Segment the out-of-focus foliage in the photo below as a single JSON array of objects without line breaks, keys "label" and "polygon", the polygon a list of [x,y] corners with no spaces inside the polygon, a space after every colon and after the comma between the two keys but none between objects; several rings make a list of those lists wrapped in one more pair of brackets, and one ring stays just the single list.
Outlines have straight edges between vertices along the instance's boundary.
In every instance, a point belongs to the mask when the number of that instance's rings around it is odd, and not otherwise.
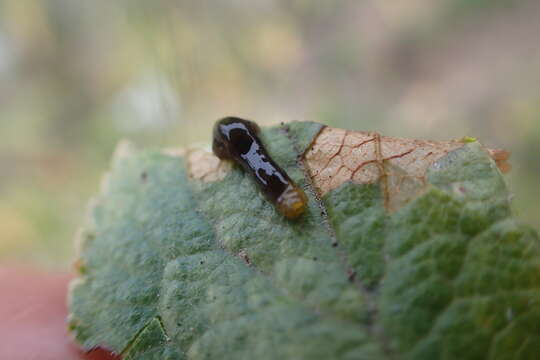
[{"label": "out-of-focus foliage", "polygon": [[398,3],[391,0],[320,2],[279,0],[218,2],[177,0],[141,1],[0,0],[0,260],[34,261],[60,267],[71,261],[71,240],[89,194],[96,193],[96,184],[118,139],[127,137],[144,146],[180,146],[196,142],[208,142],[212,123],[218,117],[234,114],[269,123],[296,119],[321,121],[333,126],[376,131],[389,135],[440,140],[471,135],[491,147],[503,147],[511,151],[514,168],[508,177],[518,217],[540,225],[540,208],[536,186],[540,180],[540,162],[535,158],[540,149],[540,49],[538,45],[540,2],[533,0],[471,0],[412,0]]}]

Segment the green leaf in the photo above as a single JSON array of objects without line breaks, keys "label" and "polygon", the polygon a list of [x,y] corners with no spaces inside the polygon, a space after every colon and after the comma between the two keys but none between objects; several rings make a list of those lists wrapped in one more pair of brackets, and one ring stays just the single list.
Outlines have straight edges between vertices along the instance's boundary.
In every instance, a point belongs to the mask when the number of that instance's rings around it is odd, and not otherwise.
[{"label": "green leaf", "polygon": [[[312,183],[307,163],[300,158],[316,138],[322,126],[314,123],[294,123],[263,130],[262,138],[270,154],[307,193],[310,198],[308,212],[294,222],[284,218],[262,197],[249,176],[235,166],[220,180],[206,183],[189,176],[189,160],[157,151],[126,150],[116,157],[99,197],[94,201],[81,236],[79,276],[72,284],[70,295],[70,331],[86,350],[100,345],[122,354],[125,359],[519,359],[534,359],[540,346],[540,242],[537,232],[511,218],[507,189],[493,160],[478,142],[466,142],[429,165],[423,182],[416,182],[396,208],[389,209],[387,195],[394,182],[382,176],[378,182],[361,184],[348,181],[324,193]],[[408,169],[392,167],[394,173],[406,173]]]}]

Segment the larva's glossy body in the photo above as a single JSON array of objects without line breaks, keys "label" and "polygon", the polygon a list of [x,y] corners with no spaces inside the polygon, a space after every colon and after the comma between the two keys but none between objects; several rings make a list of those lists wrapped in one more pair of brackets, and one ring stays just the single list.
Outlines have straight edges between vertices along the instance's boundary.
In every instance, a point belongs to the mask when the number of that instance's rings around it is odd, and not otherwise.
[{"label": "larva's glossy body", "polygon": [[216,122],[213,132],[213,153],[221,159],[227,159],[236,162],[252,175],[261,190],[268,200],[274,203],[279,212],[287,218],[292,219],[299,217],[305,211],[307,204],[307,198],[303,190],[292,181],[286,173],[270,158],[258,136],[259,128],[254,122],[234,117],[226,117]]}]

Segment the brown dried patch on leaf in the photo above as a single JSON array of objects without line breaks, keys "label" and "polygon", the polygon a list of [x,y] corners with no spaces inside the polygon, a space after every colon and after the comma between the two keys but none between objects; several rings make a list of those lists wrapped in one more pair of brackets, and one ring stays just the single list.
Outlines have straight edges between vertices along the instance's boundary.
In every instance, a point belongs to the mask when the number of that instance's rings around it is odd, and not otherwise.
[{"label": "brown dried patch on leaf", "polygon": [[511,153],[510,152],[503,149],[487,149],[487,150],[489,154],[495,162],[498,167],[502,173],[507,173],[512,169],[511,165],[508,161],[510,157]]},{"label": "brown dried patch on leaf", "polygon": [[204,182],[210,182],[222,180],[231,168],[231,163],[228,161],[222,161],[212,153],[201,149],[187,149],[185,156],[187,164],[189,176],[194,179]]},{"label": "brown dried patch on leaf", "polygon": [[[433,163],[449,152],[463,146],[463,142],[455,141],[439,142],[405,139],[381,136],[377,133],[348,131],[343,129],[325,128],[319,135],[305,156],[306,163],[314,183],[322,195],[348,181],[364,184],[377,182],[380,178],[393,175],[404,178],[411,178],[423,183],[426,170]],[[395,169],[401,169],[397,173]]]},{"label": "brown dried patch on leaf", "polygon": [[182,148],[170,148],[163,150],[163,153],[170,156],[185,158],[187,166],[189,177],[204,182],[211,182],[223,179],[228,171],[230,170],[231,166],[230,162],[226,161],[222,161],[212,153],[202,149],[196,148],[190,148],[186,149]]},{"label": "brown dried patch on leaf", "polygon": [[[391,211],[396,210],[425,189],[426,181],[426,172],[431,165],[441,158],[464,145],[464,141],[456,140],[439,142],[424,140],[416,140],[381,136],[377,133],[354,131],[327,127],[323,129],[304,156],[306,166],[314,184],[322,196],[346,182],[351,181],[361,184],[367,184],[381,181],[385,194],[386,208]],[[510,171],[510,166],[507,162],[509,155],[508,151],[486,149],[502,172]]]}]

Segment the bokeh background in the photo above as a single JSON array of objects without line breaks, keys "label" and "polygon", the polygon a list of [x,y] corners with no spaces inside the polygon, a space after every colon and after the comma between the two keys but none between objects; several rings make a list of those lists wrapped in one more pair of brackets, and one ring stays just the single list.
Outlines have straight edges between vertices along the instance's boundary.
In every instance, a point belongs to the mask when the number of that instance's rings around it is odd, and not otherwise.
[{"label": "bokeh background", "polygon": [[229,1],[189,0],[150,1],[144,0],[0,0],[0,262],[19,262],[59,269],[67,267],[73,260],[72,238],[83,219],[86,201],[97,192],[100,175],[106,170],[116,143],[126,137],[142,147],[182,146],[195,143],[209,143],[212,123],[221,116],[235,114],[269,124],[289,120],[314,120],[338,127],[379,132],[386,135],[441,140],[475,135],[487,146],[511,150],[513,171],[506,177],[514,197],[515,214],[540,229],[540,32],[540,0],[380,0],[318,1],[296,0],[233,0]]}]

